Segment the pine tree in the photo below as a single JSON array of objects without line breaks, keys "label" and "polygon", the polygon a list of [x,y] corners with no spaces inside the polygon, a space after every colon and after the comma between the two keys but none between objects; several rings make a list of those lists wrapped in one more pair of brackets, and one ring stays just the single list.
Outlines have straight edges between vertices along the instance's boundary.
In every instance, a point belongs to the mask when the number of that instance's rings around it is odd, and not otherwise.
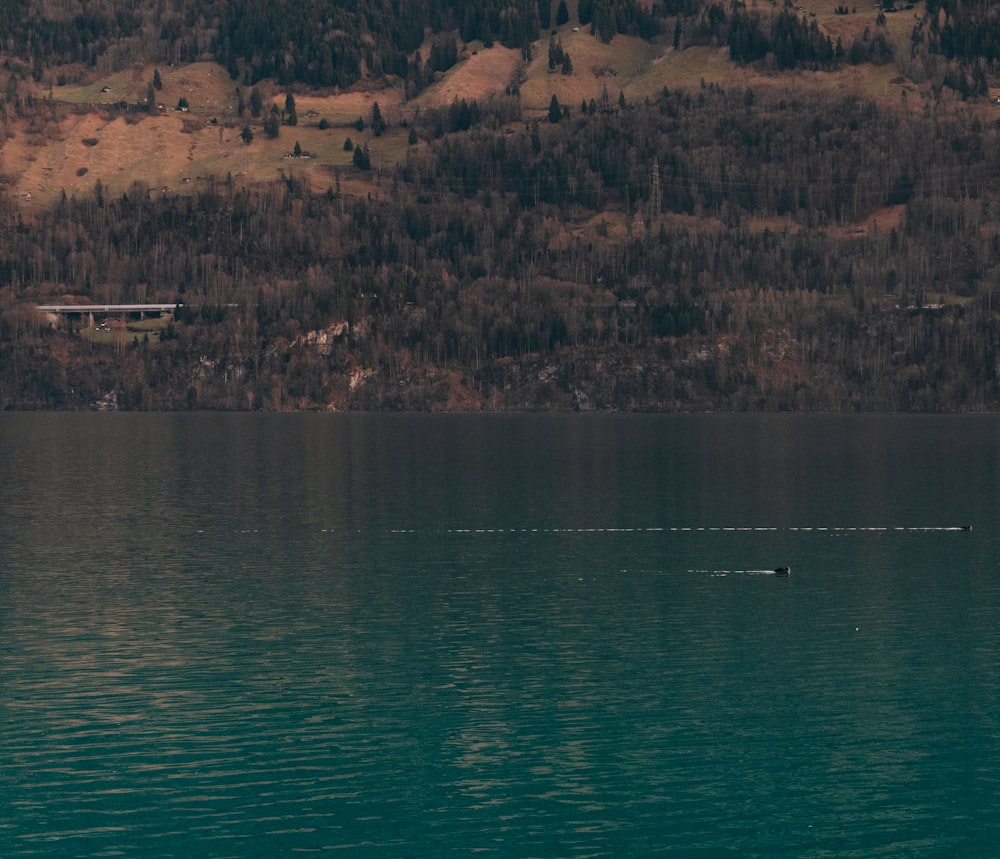
[{"label": "pine tree", "polygon": [[551,35],[548,50],[548,67],[550,71],[556,69],[562,62],[563,54],[561,42],[557,42],[555,35]]},{"label": "pine tree", "polygon": [[377,101],[374,101],[372,106],[371,123],[372,131],[375,137],[380,137],[385,129],[386,125]]},{"label": "pine tree", "polygon": [[264,132],[267,137],[273,139],[278,137],[280,132],[280,121],[277,106],[272,106],[271,111],[265,119],[263,126]]},{"label": "pine tree", "polygon": [[352,160],[354,165],[364,171],[370,170],[370,157],[368,145],[355,147]]},{"label": "pine tree", "polygon": [[250,95],[249,104],[251,115],[255,118],[259,118],[263,110],[263,100],[259,89],[255,86],[251,91]]},{"label": "pine tree", "polygon": [[548,119],[550,123],[555,124],[560,123],[562,116],[562,112],[560,104],[556,95],[553,93],[550,103],[548,114]]},{"label": "pine tree", "polygon": [[538,7],[539,23],[542,29],[547,29],[550,27],[551,17],[551,0],[538,0]]}]

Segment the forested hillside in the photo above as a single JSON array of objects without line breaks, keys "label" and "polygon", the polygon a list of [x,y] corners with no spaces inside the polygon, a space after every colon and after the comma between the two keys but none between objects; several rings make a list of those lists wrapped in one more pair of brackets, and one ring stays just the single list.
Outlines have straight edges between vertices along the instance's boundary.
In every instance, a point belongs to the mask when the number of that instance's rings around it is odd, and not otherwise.
[{"label": "forested hillside", "polygon": [[[133,39],[154,55],[198,36],[243,87],[288,78],[301,94],[374,75],[414,92],[413,67],[422,38],[434,29],[483,51],[491,38],[539,56],[556,39],[538,28],[575,28],[611,13],[613,33],[593,24],[593,40],[638,36],[675,58],[713,41],[740,73],[741,83],[664,84],[643,94],[596,75],[592,96],[534,111],[523,105],[516,80],[501,97],[460,99],[387,118],[374,113],[358,119],[352,162],[328,168],[325,189],[289,170],[282,181],[262,184],[227,172],[175,192],[136,183],[121,193],[96,185],[42,206],[0,196],[0,403],[4,408],[449,409],[867,410],[986,411],[1000,408],[1000,112],[985,95],[993,81],[989,4],[921,3],[904,44],[892,39],[881,12],[853,36],[792,10],[681,3],[560,8],[508,5],[444,3],[431,15],[414,4],[175,2],[110,16],[114,4],[20,1],[23,15],[0,18],[12,85],[3,106],[9,136],[61,109],[43,94],[46,74],[79,74],[84,41],[103,57]],[[46,317],[36,304],[177,302],[172,318],[159,321]],[[874,62],[891,65],[901,98],[876,97],[804,77]],[[315,78],[340,34],[361,32],[364,54],[347,77]],[[81,7],[94,23],[87,38],[45,42],[43,21],[67,21]],[[388,138],[399,155],[373,162],[369,152]],[[249,109],[233,121],[262,134]],[[42,84],[30,102],[23,94],[33,73]],[[554,81],[568,73],[550,59]]]}]

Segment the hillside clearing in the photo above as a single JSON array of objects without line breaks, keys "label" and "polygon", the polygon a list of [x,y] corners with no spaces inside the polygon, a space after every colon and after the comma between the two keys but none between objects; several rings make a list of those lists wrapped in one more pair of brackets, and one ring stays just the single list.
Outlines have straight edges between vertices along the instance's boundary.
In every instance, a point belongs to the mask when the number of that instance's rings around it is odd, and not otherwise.
[{"label": "hillside clearing", "polygon": [[[266,138],[259,119],[238,115],[238,102],[249,100],[249,88],[238,86],[221,66],[209,61],[174,67],[140,64],[117,74],[90,77],[85,83],[50,87],[34,84],[35,96],[52,103],[50,119],[7,122],[9,137],[0,147],[0,178],[20,199],[43,205],[65,194],[90,193],[99,180],[107,193],[121,193],[134,186],[180,191],[210,177],[265,182],[292,175],[319,191],[334,184],[333,170],[340,170],[342,180],[362,188],[373,185],[377,172],[405,159],[408,149],[404,125],[418,109],[446,108],[458,99],[483,101],[517,84],[525,119],[544,117],[554,94],[570,112],[606,91],[611,99],[640,100],[657,96],[664,88],[693,90],[709,83],[736,90],[759,87],[849,92],[918,110],[923,103],[921,89],[902,76],[894,64],[849,66],[830,72],[796,71],[780,73],[733,63],[725,46],[694,46],[678,51],[665,42],[618,35],[606,44],[578,25],[573,2],[568,23],[552,31],[572,62],[572,75],[548,69],[548,31],[533,45],[533,59],[525,64],[518,50],[475,43],[462,52],[462,59],[410,102],[405,99],[402,82],[381,80],[370,88],[352,87],[349,92],[294,91],[298,125],[281,127],[278,139]],[[846,15],[837,14],[838,0],[803,0],[798,8],[825,32],[844,43],[879,29],[874,5]],[[886,14],[884,33],[895,44],[906,44],[914,23],[913,11]],[[371,147],[373,175],[361,174],[351,164],[352,153],[344,147],[346,140]],[[360,118],[367,127],[376,101],[390,129],[379,139],[355,128]],[[288,90],[266,81],[258,85],[266,104],[283,110]],[[155,94],[157,107],[147,114],[144,105],[155,70],[164,84]],[[246,147],[239,136],[246,124],[252,129],[254,141]],[[296,141],[309,157],[289,159]],[[994,105],[980,105],[977,109],[992,117]],[[188,105],[183,112],[177,109],[182,98]]]}]

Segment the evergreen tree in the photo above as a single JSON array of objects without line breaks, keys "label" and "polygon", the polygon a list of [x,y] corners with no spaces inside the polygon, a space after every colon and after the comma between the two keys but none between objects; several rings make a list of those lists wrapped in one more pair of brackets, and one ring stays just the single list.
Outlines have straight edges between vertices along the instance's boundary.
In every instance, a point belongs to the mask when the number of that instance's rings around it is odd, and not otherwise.
[{"label": "evergreen tree", "polygon": [[550,27],[551,17],[551,0],[538,0],[538,10],[539,22],[542,29],[547,29]]},{"label": "evergreen tree", "polygon": [[255,118],[259,118],[263,111],[263,101],[262,96],[258,87],[254,86],[251,91],[250,95],[249,104],[251,115]]},{"label": "evergreen tree", "polygon": [[355,166],[364,171],[370,170],[370,157],[368,145],[355,147],[352,161]]},{"label": "evergreen tree", "polygon": [[289,92],[286,96],[285,103],[285,121],[288,126],[297,126],[297,117],[295,101],[293,94]]},{"label": "evergreen tree", "polygon": [[280,133],[280,119],[277,107],[273,105],[270,112],[264,121],[263,128],[265,135],[269,138],[273,139],[278,137]]},{"label": "evergreen tree", "polygon": [[556,16],[556,26],[564,26],[569,21],[568,9],[565,0],[559,0]]},{"label": "evergreen tree", "polygon": [[550,40],[548,48],[548,67],[550,71],[554,70],[562,64],[563,53],[560,40],[559,42],[554,35],[550,35]]},{"label": "evergreen tree", "polygon": [[561,120],[562,116],[562,112],[560,104],[556,95],[553,93],[550,103],[548,114],[548,119],[551,124],[558,124]]},{"label": "evergreen tree", "polygon": [[591,25],[591,32],[599,37],[602,42],[610,43],[617,29],[617,20],[615,7],[611,0],[596,0]]},{"label": "evergreen tree", "polygon": [[386,125],[381,112],[378,102],[374,101],[372,106],[371,123],[372,131],[375,137],[380,137],[385,129]]}]

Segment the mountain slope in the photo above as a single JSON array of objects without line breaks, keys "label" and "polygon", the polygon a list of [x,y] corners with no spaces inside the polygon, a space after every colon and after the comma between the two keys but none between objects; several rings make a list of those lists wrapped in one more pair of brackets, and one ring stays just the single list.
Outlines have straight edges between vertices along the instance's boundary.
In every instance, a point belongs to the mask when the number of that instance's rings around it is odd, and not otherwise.
[{"label": "mountain slope", "polygon": [[[405,74],[371,73],[349,86],[308,86],[305,75],[254,80],[259,59],[218,41],[232,26],[233,5],[178,2],[87,32],[105,39],[93,65],[60,62],[58,51],[17,59],[18,36],[8,31],[0,164],[0,402],[4,407],[235,408],[509,408],[995,410],[1000,404],[997,301],[1000,162],[996,105],[978,93],[992,84],[981,56],[943,48],[967,20],[992,21],[980,6],[857,13],[817,0],[796,13],[670,2],[640,14],[624,3],[567,8],[566,20],[523,46],[462,37],[489,20],[451,11],[407,50]],[[45,317],[36,303],[180,302],[173,318]],[[403,7],[379,6],[352,38],[367,51],[407,25]],[[163,49],[195,36],[224,62],[161,63]],[[296,6],[305,22],[326,14],[310,50],[329,41],[336,3]],[[83,4],[50,2],[29,7],[65,24]],[[297,47],[288,30],[285,70],[298,68]],[[87,15],[108,16],[111,4],[91,3]],[[400,8],[396,31],[381,18]]]}]

